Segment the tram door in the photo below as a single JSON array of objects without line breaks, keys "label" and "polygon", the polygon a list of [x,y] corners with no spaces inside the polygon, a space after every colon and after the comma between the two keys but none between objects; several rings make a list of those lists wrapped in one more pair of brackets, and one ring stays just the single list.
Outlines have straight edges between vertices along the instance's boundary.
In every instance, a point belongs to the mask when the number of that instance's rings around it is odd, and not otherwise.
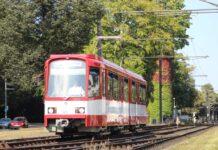
[{"label": "tram door", "polygon": [[131,94],[130,99],[131,97],[130,110],[130,115],[131,121],[130,119],[131,123],[129,124],[136,124],[137,122],[136,118],[137,112],[136,114],[137,108],[137,91],[136,93],[137,89],[136,86],[136,82],[132,81],[131,88]]},{"label": "tram door", "polygon": [[123,88],[124,86],[123,94],[124,92],[123,96],[124,94],[123,110],[124,111],[123,113],[125,117],[124,122],[124,124],[131,124],[130,119],[131,121],[130,110],[130,104],[131,106],[129,99],[130,101],[130,89],[129,82],[127,78],[125,78],[124,81]]}]

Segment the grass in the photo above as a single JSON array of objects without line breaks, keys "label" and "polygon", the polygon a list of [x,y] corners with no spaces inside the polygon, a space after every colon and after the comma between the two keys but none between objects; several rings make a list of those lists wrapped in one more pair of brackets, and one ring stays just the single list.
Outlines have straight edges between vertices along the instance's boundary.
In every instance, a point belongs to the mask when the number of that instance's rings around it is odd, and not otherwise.
[{"label": "grass", "polygon": [[14,130],[10,130],[0,131],[0,141],[11,139],[19,139],[24,138],[35,137],[50,136],[55,134],[53,133],[49,133],[45,128],[41,127],[42,128],[23,128]]},{"label": "grass", "polygon": [[201,134],[195,137],[190,138],[183,141],[182,142],[171,147],[164,150],[218,150],[218,127],[213,127],[215,128],[210,129],[204,133]]}]

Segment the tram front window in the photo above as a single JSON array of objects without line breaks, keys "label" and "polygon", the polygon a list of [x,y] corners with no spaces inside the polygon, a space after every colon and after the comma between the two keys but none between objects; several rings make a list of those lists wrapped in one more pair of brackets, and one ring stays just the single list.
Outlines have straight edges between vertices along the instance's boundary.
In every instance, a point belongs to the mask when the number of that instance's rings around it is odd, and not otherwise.
[{"label": "tram front window", "polygon": [[86,84],[85,80],[86,74],[86,65],[84,61],[78,60],[58,60],[50,63],[49,77],[48,88],[48,96],[51,97],[84,97],[85,95],[85,90]]}]

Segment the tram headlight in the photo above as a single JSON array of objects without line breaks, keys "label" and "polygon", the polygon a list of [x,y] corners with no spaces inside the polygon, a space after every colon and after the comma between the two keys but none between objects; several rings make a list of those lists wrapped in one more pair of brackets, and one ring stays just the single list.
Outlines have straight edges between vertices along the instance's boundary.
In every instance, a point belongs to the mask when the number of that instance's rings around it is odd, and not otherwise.
[{"label": "tram headlight", "polygon": [[57,108],[55,107],[48,107],[48,114],[53,114],[57,113]]},{"label": "tram headlight", "polygon": [[75,109],[75,113],[77,113],[84,114],[85,112],[85,107],[76,107]]}]

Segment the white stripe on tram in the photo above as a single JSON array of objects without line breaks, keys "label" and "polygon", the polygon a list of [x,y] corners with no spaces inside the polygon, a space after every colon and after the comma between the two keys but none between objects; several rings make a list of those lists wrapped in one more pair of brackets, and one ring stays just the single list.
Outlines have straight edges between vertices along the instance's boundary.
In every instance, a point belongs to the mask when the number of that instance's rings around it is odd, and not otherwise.
[{"label": "white stripe on tram", "polygon": [[[111,100],[98,100],[78,101],[46,101],[45,99],[45,115],[48,115],[48,108],[51,107],[56,107],[57,109],[57,113],[53,115],[55,115],[59,114],[60,115],[66,115],[75,114],[76,107],[77,108],[81,107],[85,108],[85,113],[83,114],[90,115],[113,115],[111,114],[118,115],[129,115],[129,110],[130,112],[130,116],[148,116],[146,107],[145,105],[137,104],[130,104],[126,102],[123,102]],[[130,105],[130,109],[129,107]]]}]

